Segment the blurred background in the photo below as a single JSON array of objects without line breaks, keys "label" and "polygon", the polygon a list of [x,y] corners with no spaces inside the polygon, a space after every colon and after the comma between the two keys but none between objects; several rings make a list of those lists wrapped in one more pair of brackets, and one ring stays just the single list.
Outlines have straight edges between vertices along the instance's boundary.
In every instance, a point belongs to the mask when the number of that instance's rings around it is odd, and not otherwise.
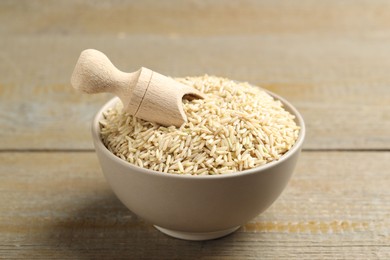
[{"label": "blurred background", "polygon": [[[92,116],[108,97],[104,95],[86,96],[75,92],[70,85],[70,75],[81,51],[87,48],[95,48],[105,53],[117,67],[126,72],[136,71],[141,65],[173,77],[194,76],[206,74],[221,76],[258,85],[284,96],[302,111],[309,127],[308,138],[304,148],[313,149],[388,148],[390,136],[375,129],[384,127],[390,130],[389,115],[389,87],[388,69],[390,64],[390,2],[381,0],[304,1],[209,1],[205,0],[197,1],[118,1],[73,0],[67,1],[31,0],[12,1],[2,0],[0,4],[0,124],[0,143],[2,149],[92,149],[89,134],[89,122]],[[361,121],[370,116],[370,127]]]}]

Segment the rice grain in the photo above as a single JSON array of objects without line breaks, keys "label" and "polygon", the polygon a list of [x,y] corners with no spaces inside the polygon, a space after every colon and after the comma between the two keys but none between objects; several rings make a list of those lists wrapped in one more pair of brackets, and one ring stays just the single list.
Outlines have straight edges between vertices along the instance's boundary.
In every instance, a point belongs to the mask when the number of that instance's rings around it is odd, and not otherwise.
[{"label": "rice grain", "polygon": [[284,109],[282,103],[274,98],[264,91],[247,83],[241,83],[222,78],[207,76],[200,77],[191,77],[176,79],[184,84],[194,87],[205,94],[206,99],[183,100],[183,107],[189,120],[178,128],[173,126],[167,127],[144,121],[122,112],[122,104],[119,102],[113,107],[104,112],[104,118],[100,121],[101,135],[104,144],[111,152],[120,158],[140,167],[167,173],[195,175],[231,174],[235,172],[257,167],[278,159],[292,147],[298,138],[300,128],[296,125],[294,116]]}]

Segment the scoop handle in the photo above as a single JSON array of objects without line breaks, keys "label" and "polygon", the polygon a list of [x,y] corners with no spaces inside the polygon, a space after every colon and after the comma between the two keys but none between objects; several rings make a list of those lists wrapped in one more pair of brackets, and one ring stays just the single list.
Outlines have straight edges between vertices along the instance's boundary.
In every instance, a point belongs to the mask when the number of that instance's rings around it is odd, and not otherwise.
[{"label": "scoop handle", "polygon": [[131,93],[137,83],[139,72],[130,73],[126,73],[119,70],[113,65],[106,55],[99,51],[92,49],[88,49],[83,51],[82,51],[74,69],[71,79],[71,83],[74,88],[82,92],[90,94],[106,92],[104,93],[112,93],[119,97],[125,104],[128,99],[129,93]]}]

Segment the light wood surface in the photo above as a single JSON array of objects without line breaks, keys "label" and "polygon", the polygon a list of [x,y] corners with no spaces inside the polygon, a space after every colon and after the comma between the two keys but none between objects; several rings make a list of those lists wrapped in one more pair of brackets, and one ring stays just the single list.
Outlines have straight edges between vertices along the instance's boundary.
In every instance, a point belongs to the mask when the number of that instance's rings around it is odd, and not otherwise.
[{"label": "light wood surface", "polygon": [[[66,1],[0,1],[0,258],[9,259],[222,259],[390,259],[390,2],[383,0],[301,1]],[[89,129],[92,117],[111,95],[88,96],[77,93],[70,87],[70,77],[80,52],[88,48],[102,49],[122,71],[133,71],[142,66],[176,77],[208,74],[227,77],[259,85],[286,98],[301,111],[307,124],[307,139],[295,173],[286,190],[273,206],[232,235],[218,240],[201,242],[188,242],[167,237],[127,210],[116,198],[103,178],[93,150]]]}]

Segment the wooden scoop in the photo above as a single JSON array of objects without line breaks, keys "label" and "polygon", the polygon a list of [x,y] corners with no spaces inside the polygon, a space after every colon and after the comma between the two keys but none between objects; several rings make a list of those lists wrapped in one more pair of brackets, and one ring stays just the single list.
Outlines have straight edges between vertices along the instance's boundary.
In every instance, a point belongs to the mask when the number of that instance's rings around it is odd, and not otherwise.
[{"label": "wooden scoop", "polygon": [[109,92],[114,94],[119,97],[123,104],[124,110],[135,117],[148,121],[155,122],[167,126],[173,125],[179,127],[187,120],[182,104],[182,99],[184,96],[188,98],[204,98],[203,94],[197,90],[151,70],[143,67],[137,71],[132,73],[126,73],[119,70],[112,64],[105,54],[96,50],[89,49],[83,51],[79,58],[72,75],[71,83],[74,88],[90,94],[94,93]]}]

